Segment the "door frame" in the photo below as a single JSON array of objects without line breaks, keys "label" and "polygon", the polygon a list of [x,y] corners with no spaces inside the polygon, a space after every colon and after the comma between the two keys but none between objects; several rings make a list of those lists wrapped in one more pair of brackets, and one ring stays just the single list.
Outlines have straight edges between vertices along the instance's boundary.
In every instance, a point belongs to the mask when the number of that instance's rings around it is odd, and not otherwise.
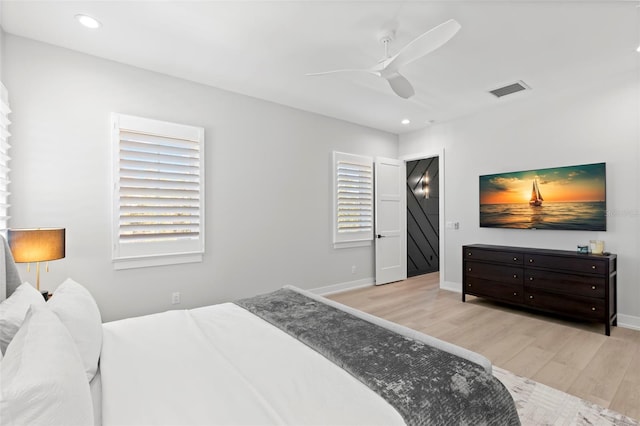
[{"label": "door frame", "polygon": [[[445,235],[446,230],[445,223],[445,175],[444,148],[440,148],[439,150],[399,156],[399,160],[404,161],[405,173],[405,181],[406,179],[406,163],[409,161],[419,160],[429,158],[438,157],[439,177],[439,224],[439,270],[440,288],[448,288],[445,275],[446,271],[445,264],[446,266]],[[406,213],[407,206],[406,191],[402,191],[401,201],[404,210]],[[406,235],[407,230],[406,220],[403,231]],[[405,262],[407,261],[405,255]]]}]

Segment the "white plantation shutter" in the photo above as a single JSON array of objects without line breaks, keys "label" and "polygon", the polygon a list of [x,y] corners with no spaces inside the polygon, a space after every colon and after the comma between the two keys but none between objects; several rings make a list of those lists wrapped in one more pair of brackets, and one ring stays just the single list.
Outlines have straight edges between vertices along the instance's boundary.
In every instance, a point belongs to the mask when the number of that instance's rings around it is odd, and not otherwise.
[{"label": "white plantation shutter", "polygon": [[336,247],[343,246],[347,243],[369,243],[373,238],[373,161],[371,157],[362,156],[338,152],[333,152],[334,176],[334,231],[333,242]]},{"label": "white plantation shutter", "polygon": [[200,261],[204,250],[204,129],[196,127],[118,114],[113,114],[114,172],[114,259],[117,268],[123,268]]},{"label": "white plantation shutter", "polygon": [[9,153],[10,147],[9,138],[10,134],[8,130],[10,122],[8,115],[12,112],[9,107],[7,88],[0,82],[0,173],[0,230],[4,232],[8,228],[9,214],[9,194],[8,187],[10,182],[9,175],[10,171],[9,166],[10,158]]}]

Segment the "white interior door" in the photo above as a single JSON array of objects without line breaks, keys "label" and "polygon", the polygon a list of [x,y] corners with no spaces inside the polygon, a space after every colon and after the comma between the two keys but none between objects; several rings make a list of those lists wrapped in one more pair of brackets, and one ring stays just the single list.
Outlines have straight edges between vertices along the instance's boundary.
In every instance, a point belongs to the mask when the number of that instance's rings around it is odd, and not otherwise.
[{"label": "white interior door", "polygon": [[404,161],[392,159],[377,157],[375,164],[375,261],[376,272],[375,284],[379,285],[406,279],[407,274],[406,261],[406,210],[402,197],[405,185],[405,168]]}]

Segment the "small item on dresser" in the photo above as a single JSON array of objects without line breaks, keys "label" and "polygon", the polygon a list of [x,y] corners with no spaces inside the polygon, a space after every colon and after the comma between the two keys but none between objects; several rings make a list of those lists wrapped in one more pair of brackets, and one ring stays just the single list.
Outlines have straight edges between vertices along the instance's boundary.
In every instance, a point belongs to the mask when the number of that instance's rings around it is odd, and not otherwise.
[{"label": "small item on dresser", "polygon": [[589,252],[589,246],[587,245],[583,245],[585,246],[578,245],[577,248],[577,253],[584,254],[588,254]]},{"label": "small item on dresser", "polygon": [[590,240],[590,250],[592,254],[596,254],[599,255],[603,254],[604,248],[604,241],[600,240]]}]

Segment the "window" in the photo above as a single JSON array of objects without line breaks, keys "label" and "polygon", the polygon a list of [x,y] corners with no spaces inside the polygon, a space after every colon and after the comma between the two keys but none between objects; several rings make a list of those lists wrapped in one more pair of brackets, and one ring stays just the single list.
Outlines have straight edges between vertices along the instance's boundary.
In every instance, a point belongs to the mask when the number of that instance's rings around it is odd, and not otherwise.
[{"label": "window", "polygon": [[362,156],[337,152],[333,152],[334,198],[334,216],[333,239],[334,247],[350,247],[370,244],[373,238],[373,161],[371,157]]},{"label": "window", "polygon": [[115,269],[120,269],[201,261],[204,250],[204,128],[196,127],[113,113],[112,118],[113,168],[114,184],[113,209],[113,257]]},{"label": "window", "polygon": [[9,165],[10,158],[9,153],[10,147],[9,138],[10,134],[8,130],[10,122],[8,117],[11,112],[8,101],[8,92],[4,85],[0,82],[0,173],[0,230],[4,231],[8,228],[9,214],[9,196],[8,187],[10,182],[9,175],[10,172]]}]

